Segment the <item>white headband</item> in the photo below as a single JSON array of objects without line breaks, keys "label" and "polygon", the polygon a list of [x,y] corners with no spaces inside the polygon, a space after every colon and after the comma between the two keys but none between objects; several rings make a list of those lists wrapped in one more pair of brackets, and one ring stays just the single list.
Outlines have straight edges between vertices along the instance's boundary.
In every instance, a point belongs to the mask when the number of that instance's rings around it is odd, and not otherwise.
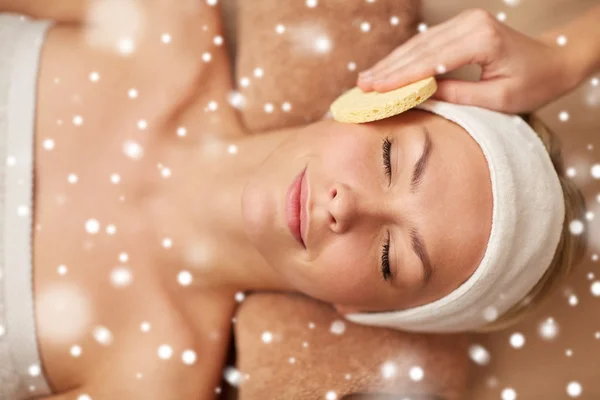
[{"label": "white headband", "polygon": [[557,174],[545,146],[532,128],[519,117],[471,106],[462,106],[430,99],[416,107],[439,115],[462,126],[479,144],[489,165],[493,197],[493,212],[491,233],[484,256],[479,266],[470,278],[454,291],[442,298],[429,304],[395,312],[352,314],[345,315],[348,320],[361,324],[394,328],[407,331],[430,332],[454,332],[474,330],[492,321],[523,299],[541,278],[551,263],[562,232],[565,213],[563,193]]}]

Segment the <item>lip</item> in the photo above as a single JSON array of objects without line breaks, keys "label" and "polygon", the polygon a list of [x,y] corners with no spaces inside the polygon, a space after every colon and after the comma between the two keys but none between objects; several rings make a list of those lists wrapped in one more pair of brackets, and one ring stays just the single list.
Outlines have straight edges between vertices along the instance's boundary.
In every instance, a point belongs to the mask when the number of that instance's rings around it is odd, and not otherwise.
[{"label": "lip", "polygon": [[306,210],[307,188],[305,180],[306,166],[294,179],[288,189],[286,197],[286,203],[285,207],[286,221],[291,234],[305,249],[306,247],[303,237],[303,232],[306,228]]}]

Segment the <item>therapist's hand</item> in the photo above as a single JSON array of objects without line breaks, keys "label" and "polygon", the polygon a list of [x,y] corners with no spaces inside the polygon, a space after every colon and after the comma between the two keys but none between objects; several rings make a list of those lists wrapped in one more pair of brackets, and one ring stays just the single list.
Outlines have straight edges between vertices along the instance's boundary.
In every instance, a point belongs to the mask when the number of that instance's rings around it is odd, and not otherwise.
[{"label": "therapist's hand", "polygon": [[438,89],[433,98],[453,103],[478,106],[509,113],[529,112],[546,104],[576,87],[582,78],[575,72],[573,54],[568,53],[568,46],[562,47],[549,40],[536,40],[521,33],[500,22],[486,10],[472,9],[462,13],[413,37],[371,68],[360,73],[357,85],[364,91],[385,92],[431,76],[446,73],[468,64],[479,64],[482,68],[481,80],[477,82],[445,79],[438,79]]}]

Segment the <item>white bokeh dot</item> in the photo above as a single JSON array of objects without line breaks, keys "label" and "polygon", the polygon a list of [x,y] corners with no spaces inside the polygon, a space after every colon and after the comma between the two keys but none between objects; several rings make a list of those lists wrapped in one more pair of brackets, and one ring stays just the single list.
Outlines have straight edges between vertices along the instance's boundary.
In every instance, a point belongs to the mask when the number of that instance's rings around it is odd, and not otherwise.
[{"label": "white bokeh dot", "polygon": [[469,347],[469,355],[472,360],[476,363],[480,365],[487,365],[490,361],[490,353],[482,345],[474,344]]},{"label": "white bokeh dot", "polygon": [[70,355],[75,358],[76,358],[80,357],[82,353],[82,348],[80,347],[81,346],[75,345],[70,348]]},{"label": "white bokeh dot", "polygon": [[171,43],[172,38],[170,34],[168,33],[163,33],[161,36],[161,41],[165,44],[167,44]]},{"label": "white bokeh dot", "polygon": [[83,123],[83,117],[80,115],[75,115],[72,120],[73,124],[77,126],[81,126]]},{"label": "white bokeh dot", "polygon": [[591,174],[594,179],[600,179],[600,164],[596,163],[597,164],[593,164],[590,170]]},{"label": "white bokeh dot", "polygon": [[502,400],[515,400],[517,399],[517,395],[515,390],[512,388],[506,388],[501,392],[501,396]]},{"label": "white bokeh dot", "polygon": [[78,176],[76,174],[72,173],[68,175],[67,179],[69,183],[74,184],[78,182]]},{"label": "white bokeh dot", "polygon": [[240,303],[244,301],[245,297],[245,296],[244,292],[237,292],[235,295],[235,300]]},{"label": "white bokeh dot", "polygon": [[173,244],[172,239],[167,237],[162,240],[162,245],[163,247],[168,249],[172,247]]},{"label": "white bokeh dot", "polygon": [[556,41],[559,46],[565,46],[567,43],[567,37],[564,35],[559,35]]},{"label": "white bokeh dot", "polygon": [[542,322],[538,327],[538,331],[541,337],[546,340],[552,340],[556,338],[558,334],[559,330],[559,326],[553,318],[548,318]]},{"label": "white bokeh dot", "polygon": [[53,139],[45,139],[43,142],[43,146],[45,150],[53,150],[55,146],[55,143]]},{"label": "white bokeh dot", "polygon": [[250,83],[250,79],[247,77],[241,77],[240,80],[240,86],[244,87],[248,87]]},{"label": "white bokeh dot", "polygon": [[130,285],[133,279],[131,271],[126,267],[115,267],[111,272],[110,278],[111,282],[114,287],[119,288],[125,287]]},{"label": "white bokeh dot", "polygon": [[328,391],[326,394],[325,399],[328,400],[337,400],[337,396],[336,392],[332,391]]},{"label": "white bokeh dot", "polygon": [[123,151],[125,155],[132,159],[136,160],[140,159],[143,155],[143,150],[142,146],[138,143],[132,140],[129,140],[123,143]]},{"label": "white bokeh dot", "polygon": [[334,321],[333,321],[330,327],[330,331],[332,334],[339,335],[343,334],[345,332],[346,326],[344,322],[340,320],[336,320]]},{"label": "white bokeh dot", "polygon": [[159,358],[165,360],[169,359],[172,357],[173,351],[171,347],[171,346],[164,344],[159,346],[157,353]]},{"label": "white bokeh dot", "polygon": [[422,380],[424,376],[424,372],[422,368],[418,366],[415,366],[409,369],[409,376],[411,380],[416,381],[420,381]]},{"label": "white bokeh dot", "polygon": [[197,357],[196,353],[192,350],[188,349],[189,350],[185,350],[182,354],[182,362],[186,365],[192,365],[196,362],[197,358]]},{"label": "white bokeh dot", "polygon": [[571,397],[578,397],[581,395],[582,391],[582,387],[580,383],[576,381],[571,381],[573,382],[569,382],[566,388],[567,394]]},{"label": "white bokeh dot", "polygon": [[92,234],[96,234],[98,233],[100,228],[100,224],[98,220],[97,220],[93,218],[92,219],[88,219],[85,224],[85,229],[87,233]]},{"label": "white bokeh dot", "polygon": [[313,8],[317,6],[318,4],[317,0],[306,0],[306,6],[310,8]]},{"label": "white bokeh dot", "polygon": [[181,137],[185,137],[187,134],[187,130],[186,128],[182,126],[183,127],[178,127],[177,132],[177,136]]},{"label": "white bokeh dot", "polygon": [[396,16],[392,16],[390,19],[390,23],[395,26],[399,24],[399,18]]},{"label": "white bokeh dot", "polygon": [[420,33],[427,31],[428,27],[426,23],[419,23],[417,28]]},{"label": "white bokeh dot", "polygon": [[572,221],[571,221],[569,225],[569,227],[571,234],[576,235],[581,235],[583,232],[585,227],[582,221],[576,219]]},{"label": "white bokeh dot", "polygon": [[31,365],[28,369],[28,373],[33,377],[41,376],[40,375],[41,373],[41,369],[39,365],[35,364],[33,365]]},{"label": "white bokeh dot", "polygon": [[261,336],[261,340],[265,343],[271,343],[273,338],[272,332],[266,331],[264,332],[263,332]]},{"label": "white bokeh dot", "polygon": [[128,97],[132,99],[134,99],[138,97],[138,93],[137,89],[133,88],[132,88],[128,90]]},{"label": "white bokeh dot", "polygon": [[207,63],[211,61],[212,60],[212,56],[210,52],[204,52],[202,55],[202,60]]},{"label": "white bokeh dot", "polygon": [[109,345],[112,343],[113,339],[113,335],[111,331],[107,328],[103,326],[98,326],[94,328],[93,332],[93,336],[96,341],[101,344],[105,346]]},{"label": "white bokeh dot", "polygon": [[212,111],[216,111],[218,108],[218,103],[215,101],[210,101],[207,106],[208,110]]},{"label": "white bokeh dot", "polygon": [[569,305],[574,306],[576,306],[578,303],[578,298],[575,294],[571,294],[570,296],[569,294],[568,301]]},{"label": "white bokeh dot", "polygon": [[525,338],[523,334],[519,333],[513,333],[510,337],[510,343],[513,348],[521,348],[524,346],[525,342]]},{"label": "white bokeh dot", "polygon": [[365,32],[369,32],[371,28],[371,24],[368,22],[362,22],[360,25],[360,27],[361,31]]},{"label": "white bokeh dot", "polygon": [[179,284],[183,286],[189,286],[192,282],[193,278],[191,273],[188,271],[180,271],[177,278]]},{"label": "white bokeh dot", "polygon": [[590,290],[593,296],[598,297],[600,296],[600,281],[596,281],[592,283],[590,287]]},{"label": "white bokeh dot", "polygon": [[117,49],[120,54],[124,55],[128,55],[134,52],[135,50],[135,43],[133,39],[129,37],[121,37],[117,42]]},{"label": "white bokeh dot", "polygon": [[396,374],[397,372],[397,368],[396,364],[390,361],[388,361],[383,364],[381,368],[381,372],[384,378],[387,379],[393,378]]},{"label": "white bokeh dot", "polygon": [[560,121],[564,122],[568,121],[570,117],[568,112],[566,111],[561,111],[558,116]]},{"label": "white bokeh dot", "polygon": [[89,80],[92,82],[97,82],[100,78],[100,76],[98,72],[91,72],[89,76]]},{"label": "white bokeh dot", "polygon": [[149,322],[145,321],[143,321],[140,325],[140,330],[144,333],[146,333],[150,331],[151,329],[151,325]]}]

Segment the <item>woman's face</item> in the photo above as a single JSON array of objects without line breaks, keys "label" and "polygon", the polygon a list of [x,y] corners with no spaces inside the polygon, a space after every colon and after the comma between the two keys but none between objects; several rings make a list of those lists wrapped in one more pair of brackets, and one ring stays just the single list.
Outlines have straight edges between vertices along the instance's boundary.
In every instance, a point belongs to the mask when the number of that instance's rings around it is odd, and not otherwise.
[{"label": "woman's face", "polygon": [[[492,196],[489,169],[480,147],[462,127],[434,114],[419,110],[411,110],[392,118],[367,124],[344,124],[329,120],[307,126],[281,144],[263,163],[245,186],[242,198],[244,225],[250,239],[267,261],[295,289],[315,298],[338,305],[341,312],[398,310],[432,302],[452,292],[474,272],[483,256],[491,230]],[[288,222],[295,208],[289,206],[290,187],[299,175],[301,184],[297,187],[302,211],[301,236],[293,234]]]}]

